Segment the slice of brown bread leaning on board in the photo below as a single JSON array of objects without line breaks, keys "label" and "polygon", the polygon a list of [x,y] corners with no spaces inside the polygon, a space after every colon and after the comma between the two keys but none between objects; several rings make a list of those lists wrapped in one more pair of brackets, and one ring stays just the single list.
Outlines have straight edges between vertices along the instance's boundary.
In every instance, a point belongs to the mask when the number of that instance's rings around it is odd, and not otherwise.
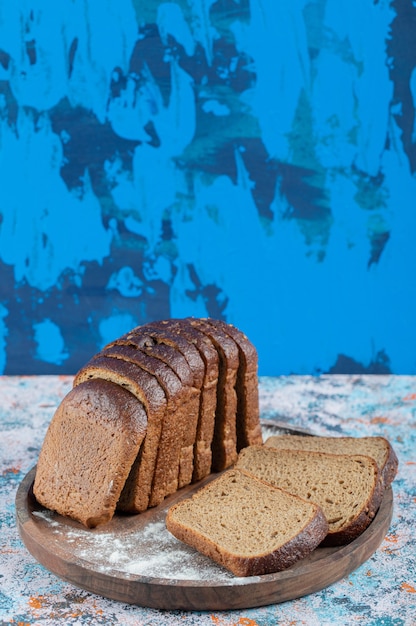
[{"label": "slice of brown bread leaning on board", "polygon": [[110,520],[116,510],[132,513],[139,513],[159,504],[179,488],[202,479],[212,472],[226,469],[234,463],[242,446],[262,444],[257,385],[257,351],[244,334],[235,327],[224,322],[207,318],[187,318],[164,320],[139,326],[107,345],[79,370],[74,379],[73,389],[62,401],[54,415],[45,437],[39,458],[34,484],[34,494],[40,504],[77,520],[91,528]]}]

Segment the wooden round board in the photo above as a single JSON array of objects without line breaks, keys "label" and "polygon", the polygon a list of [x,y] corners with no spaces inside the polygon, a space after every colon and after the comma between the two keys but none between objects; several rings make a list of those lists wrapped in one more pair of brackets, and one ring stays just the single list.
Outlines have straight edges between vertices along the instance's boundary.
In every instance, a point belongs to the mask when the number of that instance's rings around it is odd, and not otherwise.
[{"label": "wooden round board", "polygon": [[[316,549],[313,553],[287,570],[269,575],[241,578],[236,577],[173,537],[165,528],[166,511],[172,504],[188,496],[213,476],[195,485],[187,487],[167,499],[162,505],[139,515],[126,516],[116,515],[110,523],[92,530],[41,507],[34,498],[32,489],[35,471],[33,467],[20,484],[16,497],[16,516],[18,529],[24,544],[37,561],[59,577],[88,591],[111,599],[153,608],[172,610],[228,610],[254,607],[291,600],[323,589],[352,572],[374,553],[387,533],[391,521],[393,508],[393,494],[390,486],[386,492],[381,506],[373,522],[363,534],[346,546]],[[268,434],[289,431],[268,420],[267,425]]]}]

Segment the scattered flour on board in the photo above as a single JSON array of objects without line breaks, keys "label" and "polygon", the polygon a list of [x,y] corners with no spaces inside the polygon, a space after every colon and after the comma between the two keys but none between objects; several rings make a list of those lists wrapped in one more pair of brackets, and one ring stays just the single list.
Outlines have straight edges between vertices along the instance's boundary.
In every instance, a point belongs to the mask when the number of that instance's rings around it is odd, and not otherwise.
[{"label": "scattered flour on board", "polygon": [[141,529],[137,529],[118,535],[104,530],[94,531],[85,528],[67,525],[54,518],[54,514],[45,510],[32,512],[35,516],[48,523],[58,543],[66,545],[74,558],[84,561],[100,572],[121,572],[127,575],[180,580],[211,581],[228,581],[235,578],[232,574],[217,565],[212,561],[175,538],[166,530],[164,517],[148,523]]}]

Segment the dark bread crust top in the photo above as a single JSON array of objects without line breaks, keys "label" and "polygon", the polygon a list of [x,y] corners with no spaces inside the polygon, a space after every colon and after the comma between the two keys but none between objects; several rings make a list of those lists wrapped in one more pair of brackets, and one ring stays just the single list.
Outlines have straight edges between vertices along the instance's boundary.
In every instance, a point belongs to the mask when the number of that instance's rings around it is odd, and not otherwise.
[{"label": "dark bread crust top", "polygon": [[153,322],[145,325],[137,327],[121,338],[123,340],[131,341],[138,347],[143,350],[154,347],[160,347],[164,346],[169,347],[183,356],[187,362],[193,377],[193,385],[198,388],[202,386],[204,374],[204,364],[200,354],[193,344],[189,342],[182,336],[174,333],[161,322]]},{"label": "dark bread crust top", "polygon": [[178,397],[181,397],[186,390],[180,379],[172,369],[163,361],[140,350],[132,349],[128,346],[115,344],[102,350],[96,358],[106,357],[107,358],[115,358],[135,365],[149,374],[156,377],[159,383],[164,390],[167,400],[174,403]]},{"label": "dark bread crust top", "polygon": [[210,339],[217,350],[220,357],[228,369],[237,371],[239,363],[239,353],[235,341],[221,329],[210,324],[209,322],[209,318],[191,318],[184,318],[192,326],[206,335]]},{"label": "dark bread crust top", "polygon": [[207,375],[209,380],[218,378],[218,354],[211,341],[202,331],[200,331],[190,324],[186,317],[184,319],[170,319],[157,322],[153,322],[149,325],[152,329],[156,329],[164,334],[166,333],[178,339],[180,343],[178,343],[179,348],[185,355],[188,351],[188,347],[184,350],[184,346],[192,345],[198,350],[200,357],[203,361],[205,366],[204,376]]},{"label": "dark bread crust top", "polygon": [[102,424],[106,424],[111,428],[116,423],[118,428],[133,436],[137,433],[144,435],[146,431],[147,420],[143,405],[137,402],[137,398],[128,390],[108,380],[97,379],[88,381],[78,386],[77,392],[73,389],[67,394],[66,411],[69,404],[74,411],[87,412],[95,419],[99,419]]},{"label": "dark bread crust top", "polygon": [[187,387],[191,387],[195,386],[195,376],[188,362],[182,353],[174,347],[165,343],[154,342],[152,338],[144,339],[145,338],[135,337],[123,342],[123,340],[117,340],[116,345],[127,345],[131,349],[142,352],[148,356],[159,359],[170,367],[178,377],[183,385]]},{"label": "dark bread crust top", "polygon": [[165,410],[167,401],[166,396],[156,377],[133,363],[121,359],[105,356],[98,354],[89,361],[77,374],[74,379],[74,386],[93,378],[99,378],[112,381],[127,389],[141,401],[146,407],[149,413],[156,412],[162,416]]},{"label": "dark bread crust top", "polygon": [[254,345],[243,332],[233,325],[224,321],[211,318],[207,318],[207,322],[216,328],[219,328],[233,339],[239,348],[240,359],[242,358],[247,371],[257,373],[258,365],[258,356],[257,351]]}]

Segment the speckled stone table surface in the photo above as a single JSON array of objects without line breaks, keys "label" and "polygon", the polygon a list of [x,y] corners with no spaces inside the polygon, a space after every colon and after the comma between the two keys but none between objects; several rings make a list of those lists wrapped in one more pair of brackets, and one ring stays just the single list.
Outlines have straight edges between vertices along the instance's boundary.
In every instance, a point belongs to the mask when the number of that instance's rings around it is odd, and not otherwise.
[{"label": "speckled stone table surface", "polygon": [[71,387],[72,376],[0,377],[0,624],[28,625],[64,623],[77,626],[100,624],[181,626],[185,624],[199,626],[338,625],[359,623],[374,626],[416,626],[416,376],[335,376],[260,378],[261,417],[277,419],[319,435],[330,434],[359,436],[382,435],[390,440],[399,458],[399,473],[393,485],[394,509],[390,528],[379,548],[370,559],[347,577],[319,592],[288,602],[255,609],[221,612],[166,612],[123,604],[93,595],[59,579],[34,560],[19,538],[15,520],[15,496],[19,484],[36,462],[46,429],[58,404]]}]

